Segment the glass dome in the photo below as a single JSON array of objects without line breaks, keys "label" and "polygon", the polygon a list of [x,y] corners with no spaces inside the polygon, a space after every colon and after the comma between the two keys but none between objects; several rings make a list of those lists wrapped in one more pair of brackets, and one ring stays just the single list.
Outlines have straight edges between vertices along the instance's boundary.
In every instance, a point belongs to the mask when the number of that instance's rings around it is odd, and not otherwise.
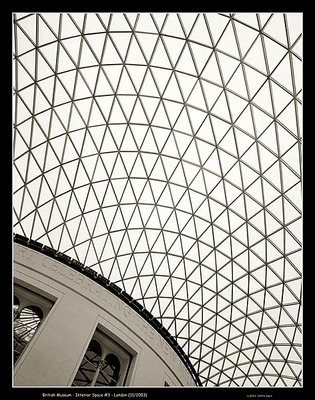
[{"label": "glass dome", "polygon": [[204,386],[301,386],[301,223],[302,197],[301,192],[302,14],[254,13],[221,14],[185,13],[129,14],[117,13],[31,14],[13,14],[14,138],[14,165],[13,172],[14,232],[43,243],[78,260],[114,282],[137,300],[163,324],[177,340],[192,362]]}]

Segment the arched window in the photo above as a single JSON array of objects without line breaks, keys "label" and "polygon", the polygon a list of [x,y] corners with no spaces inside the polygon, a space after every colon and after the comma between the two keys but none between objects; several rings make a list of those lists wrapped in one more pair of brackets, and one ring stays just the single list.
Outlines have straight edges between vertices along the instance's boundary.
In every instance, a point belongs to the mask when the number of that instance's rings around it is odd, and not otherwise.
[{"label": "arched window", "polygon": [[92,339],[84,356],[80,366],[72,384],[74,386],[91,386],[97,370],[101,359],[102,351],[100,344],[96,340]]},{"label": "arched window", "polygon": [[38,328],[40,323],[43,318],[43,311],[39,307],[32,305],[27,306],[20,310],[19,309],[19,303],[17,298],[15,296],[14,301],[13,309],[14,313],[14,363],[17,361],[24,349],[31,339]]},{"label": "arched window", "polygon": [[124,385],[127,373],[127,370],[131,360],[130,354],[117,343],[97,329],[88,347],[73,381],[72,386],[111,386]]},{"label": "arched window", "polygon": [[14,346],[13,353],[14,365],[16,363],[34,336],[39,327],[43,322],[53,306],[54,302],[50,299],[45,297],[29,287],[27,288],[15,282],[14,287],[13,312],[13,328]]},{"label": "arched window", "polygon": [[[106,356],[104,360],[103,367],[102,369],[101,367],[100,374],[103,379],[97,380],[100,381],[104,381],[101,385],[112,386],[116,386],[118,382],[120,369],[120,362],[117,356],[111,353],[107,355]],[[96,385],[100,385],[99,381]]]}]

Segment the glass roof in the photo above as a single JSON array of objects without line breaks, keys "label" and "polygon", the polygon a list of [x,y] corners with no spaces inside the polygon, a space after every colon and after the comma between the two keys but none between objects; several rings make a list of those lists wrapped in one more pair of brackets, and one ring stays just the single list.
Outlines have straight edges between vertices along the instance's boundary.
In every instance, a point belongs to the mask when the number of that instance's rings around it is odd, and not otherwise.
[{"label": "glass roof", "polygon": [[205,386],[301,386],[301,200],[302,14],[241,13],[237,14],[192,13],[88,14],[24,13],[13,15],[14,138],[13,196],[14,208],[14,232],[48,245],[78,260],[111,280],[135,298],[167,328],[186,352]]}]

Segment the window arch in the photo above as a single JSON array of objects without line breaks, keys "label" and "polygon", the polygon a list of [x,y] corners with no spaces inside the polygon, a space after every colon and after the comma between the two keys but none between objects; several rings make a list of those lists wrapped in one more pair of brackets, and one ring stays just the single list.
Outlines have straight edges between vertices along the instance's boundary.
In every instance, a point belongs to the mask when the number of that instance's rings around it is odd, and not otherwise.
[{"label": "window arch", "polygon": [[20,304],[16,304],[16,298],[15,296],[13,308],[14,314],[14,364],[18,360],[24,349],[30,341],[34,335],[40,324],[43,318],[43,311],[38,306],[32,305],[26,306],[20,310]]},{"label": "window arch", "polygon": [[53,301],[36,292],[15,282],[14,286],[13,308],[13,337],[14,341],[13,346],[13,360],[15,365],[16,363],[36,333],[39,327],[50,311],[54,303]]},{"label": "window arch", "polygon": [[91,386],[97,370],[101,359],[102,351],[100,344],[94,339],[92,339],[83,358],[83,359],[76,375],[73,382],[73,386]]},{"label": "window arch", "polygon": [[109,337],[101,332],[97,329],[92,339],[89,344],[73,381],[72,386],[112,386],[123,385],[126,378],[126,374],[131,360],[131,357],[129,353]]},{"label": "window arch", "polygon": [[108,382],[108,386],[116,386],[118,382],[120,370],[120,362],[118,358],[115,354],[109,353],[111,354],[107,354],[104,360],[103,368],[101,369],[100,374],[105,382]]}]

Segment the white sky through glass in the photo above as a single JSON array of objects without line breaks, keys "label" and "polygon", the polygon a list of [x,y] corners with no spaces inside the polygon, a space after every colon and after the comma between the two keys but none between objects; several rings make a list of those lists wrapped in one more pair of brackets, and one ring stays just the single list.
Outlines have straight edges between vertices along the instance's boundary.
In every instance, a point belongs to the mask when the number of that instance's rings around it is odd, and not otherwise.
[{"label": "white sky through glass", "polygon": [[189,13],[91,14],[26,13],[13,15],[14,138],[13,196],[14,206],[14,232],[38,241],[77,259],[111,280],[131,295],[163,323],[186,352],[205,386],[301,386],[301,239],[302,97],[302,14],[255,13],[217,14]]}]

